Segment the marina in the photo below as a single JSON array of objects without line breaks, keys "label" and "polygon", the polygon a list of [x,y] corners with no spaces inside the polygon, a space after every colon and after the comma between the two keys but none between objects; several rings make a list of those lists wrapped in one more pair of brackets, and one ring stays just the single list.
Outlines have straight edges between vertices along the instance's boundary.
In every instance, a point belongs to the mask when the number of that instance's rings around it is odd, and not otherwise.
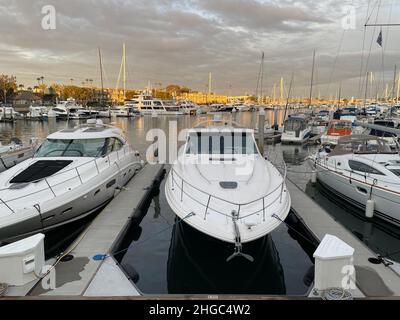
[{"label": "marina", "polygon": [[[280,315],[290,311],[300,314],[300,303],[306,305],[306,316],[347,315],[347,308],[360,304],[382,314],[373,301],[400,300],[400,68],[398,35],[400,4],[390,0],[340,2],[311,0],[300,2],[263,0],[111,1],[43,4],[39,1],[0,1],[2,29],[0,71],[0,307],[11,305],[13,311],[36,314],[32,305],[62,303],[68,306],[55,305],[56,310],[77,310],[73,304],[88,305],[92,317],[129,308],[126,313],[140,319],[268,317],[275,306]],[[41,310],[44,315],[52,312],[45,306]],[[15,308],[17,301],[28,307]]]},{"label": "marina", "polygon": [[[229,246],[225,240],[214,239],[195,229],[185,221],[185,215],[176,216],[170,205],[166,191],[174,172],[171,166],[145,164],[105,208],[78,225],[83,227],[71,238],[53,240],[50,232],[46,250],[55,245],[49,241],[64,242],[63,246],[46,256],[47,263],[56,263],[57,286],[56,290],[44,290],[39,280],[20,287],[10,286],[7,295],[12,296],[53,296],[96,297],[118,296],[131,298],[145,296],[224,294],[297,297],[321,297],[314,289],[314,253],[326,234],[334,235],[354,249],[354,262],[356,273],[356,289],[351,290],[353,297],[369,297],[398,296],[400,289],[398,269],[400,236],[397,227],[376,217],[366,218],[362,208],[336,209],[336,203],[340,201],[338,196],[324,196],[326,187],[312,182],[314,172],[310,166],[310,158],[320,147],[311,144],[295,145],[277,143],[264,145],[264,154],[280,171],[286,162],[286,186],[291,199],[291,210],[287,218],[271,218],[278,223],[275,230],[248,244],[240,242],[242,249],[236,250],[234,239]],[[200,123],[216,121],[215,115],[204,115],[200,117],[186,116],[172,119],[168,116],[124,118],[114,118],[113,124],[123,129],[128,141],[139,141],[134,146],[139,154],[145,154],[152,141],[146,139],[146,132],[152,128],[163,128],[169,133],[171,121],[177,122],[178,131]],[[43,139],[52,131],[66,131],[65,126],[73,128],[80,123],[75,120],[68,122],[18,122],[13,125],[4,125],[8,136],[21,129],[21,139],[27,141],[32,133]],[[216,118],[223,123],[234,121],[250,128],[255,126],[254,112],[222,113]],[[228,283],[229,274],[221,273],[228,265],[233,275],[236,268],[248,270],[249,275],[256,271],[255,279],[244,278],[234,286]],[[180,268],[192,271],[198,279],[205,277],[205,281],[191,281],[193,277],[185,278]],[[269,123],[273,123],[276,112],[267,110],[265,117]],[[77,228],[77,223],[60,227],[67,233]],[[211,247],[207,254],[216,258],[207,258],[201,255],[203,246]],[[378,259],[382,255],[384,263],[374,264],[368,259]],[[341,210],[345,217],[338,220],[335,215]],[[241,253],[251,256],[246,264],[247,258],[240,257]],[[178,185],[179,175],[175,173],[174,181]],[[211,271],[208,261],[214,261]],[[227,261],[234,252],[235,259]],[[216,205],[209,203],[210,211]],[[332,208],[325,209],[328,202]],[[181,143],[182,151],[185,144]]]}]

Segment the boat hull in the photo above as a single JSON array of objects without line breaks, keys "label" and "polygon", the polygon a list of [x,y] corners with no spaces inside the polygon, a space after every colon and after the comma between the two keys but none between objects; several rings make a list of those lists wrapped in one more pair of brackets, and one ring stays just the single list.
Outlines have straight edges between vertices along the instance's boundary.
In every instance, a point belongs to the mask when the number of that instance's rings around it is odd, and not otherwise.
[{"label": "boat hull", "polygon": [[291,144],[302,144],[309,140],[310,136],[311,136],[311,132],[312,131],[308,130],[307,131],[296,134],[296,132],[283,132],[281,137],[281,141],[282,143]]},{"label": "boat hull", "polygon": [[400,206],[400,194],[383,188],[371,185],[360,179],[352,178],[342,174],[336,173],[319,164],[315,164],[317,171],[317,178],[319,182],[347,202],[365,211],[366,204],[369,199],[374,200],[374,216],[394,224],[400,227],[400,213],[398,209]]}]

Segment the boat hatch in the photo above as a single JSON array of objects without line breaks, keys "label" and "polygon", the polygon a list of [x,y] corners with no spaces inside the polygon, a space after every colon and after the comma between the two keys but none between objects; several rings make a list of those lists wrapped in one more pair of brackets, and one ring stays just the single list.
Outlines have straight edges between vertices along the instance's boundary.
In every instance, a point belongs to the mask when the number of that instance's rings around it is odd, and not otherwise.
[{"label": "boat hatch", "polygon": [[227,189],[236,189],[238,185],[238,183],[236,182],[227,181],[223,181],[219,183],[222,188]]},{"label": "boat hatch", "polygon": [[107,129],[108,128],[102,127],[91,127],[93,128],[89,128],[84,131],[84,132],[88,133],[93,132],[101,132]]},{"label": "boat hatch", "polygon": [[45,178],[54,174],[58,172],[73,162],[72,160],[39,160],[30,166],[12,179],[9,183],[26,183],[36,181]]}]

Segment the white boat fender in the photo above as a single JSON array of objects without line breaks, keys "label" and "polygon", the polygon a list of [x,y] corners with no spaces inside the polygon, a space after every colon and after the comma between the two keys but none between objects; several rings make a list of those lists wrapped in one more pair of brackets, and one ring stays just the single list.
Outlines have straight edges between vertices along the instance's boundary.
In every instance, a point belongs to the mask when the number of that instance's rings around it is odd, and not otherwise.
[{"label": "white boat fender", "polygon": [[315,184],[317,181],[317,172],[316,170],[312,170],[311,175],[311,183]]},{"label": "white boat fender", "polygon": [[368,201],[367,199],[365,210],[365,216],[368,218],[373,218],[374,214],[374,211],[375,201],[371,199],[369,199]]}]

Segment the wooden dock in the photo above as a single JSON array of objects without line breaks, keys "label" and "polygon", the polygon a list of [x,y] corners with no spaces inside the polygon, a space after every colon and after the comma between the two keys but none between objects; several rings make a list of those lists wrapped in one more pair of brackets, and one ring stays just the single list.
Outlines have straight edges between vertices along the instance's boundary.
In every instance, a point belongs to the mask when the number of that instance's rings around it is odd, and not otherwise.
[{"label": "wooden dock", "polygon": [[400,276],[393,269],[382,264],[373,264],[367,260],[372,257],[376,257],[376,254],[370,249],[354,235],[343,226],[332,218],[325,210],[314,201],[302,190],[289,180],[287,180],[287,187],[290,193],[292,200],[292,207],[297,214],[312,233],[321,241],[325,234],[330,234],[336,236],[355,249],[354,258],[354,262],[356,274],[356,285],[363,295],[367,297],[381,297],[400,296]]},{"label": "wooden dock", "polygon": [[90,225],[70,248],[73,259],[69,261],[59,262],[56,266],[56,290],[44,290],[39,282],[30,292],[29,296],[73,296],[77,297],[126,296],[138,296],[139,294],[134,285],[129,281],[112,256],[110,256],[103,260],[95,260],[94,256],[109,254],[115,242],[126,229],[135,210],[151,192],[154,184],[161,175],[164,169],[164,165],[151,165],[147,164],[107,206],[93,221]]}]

